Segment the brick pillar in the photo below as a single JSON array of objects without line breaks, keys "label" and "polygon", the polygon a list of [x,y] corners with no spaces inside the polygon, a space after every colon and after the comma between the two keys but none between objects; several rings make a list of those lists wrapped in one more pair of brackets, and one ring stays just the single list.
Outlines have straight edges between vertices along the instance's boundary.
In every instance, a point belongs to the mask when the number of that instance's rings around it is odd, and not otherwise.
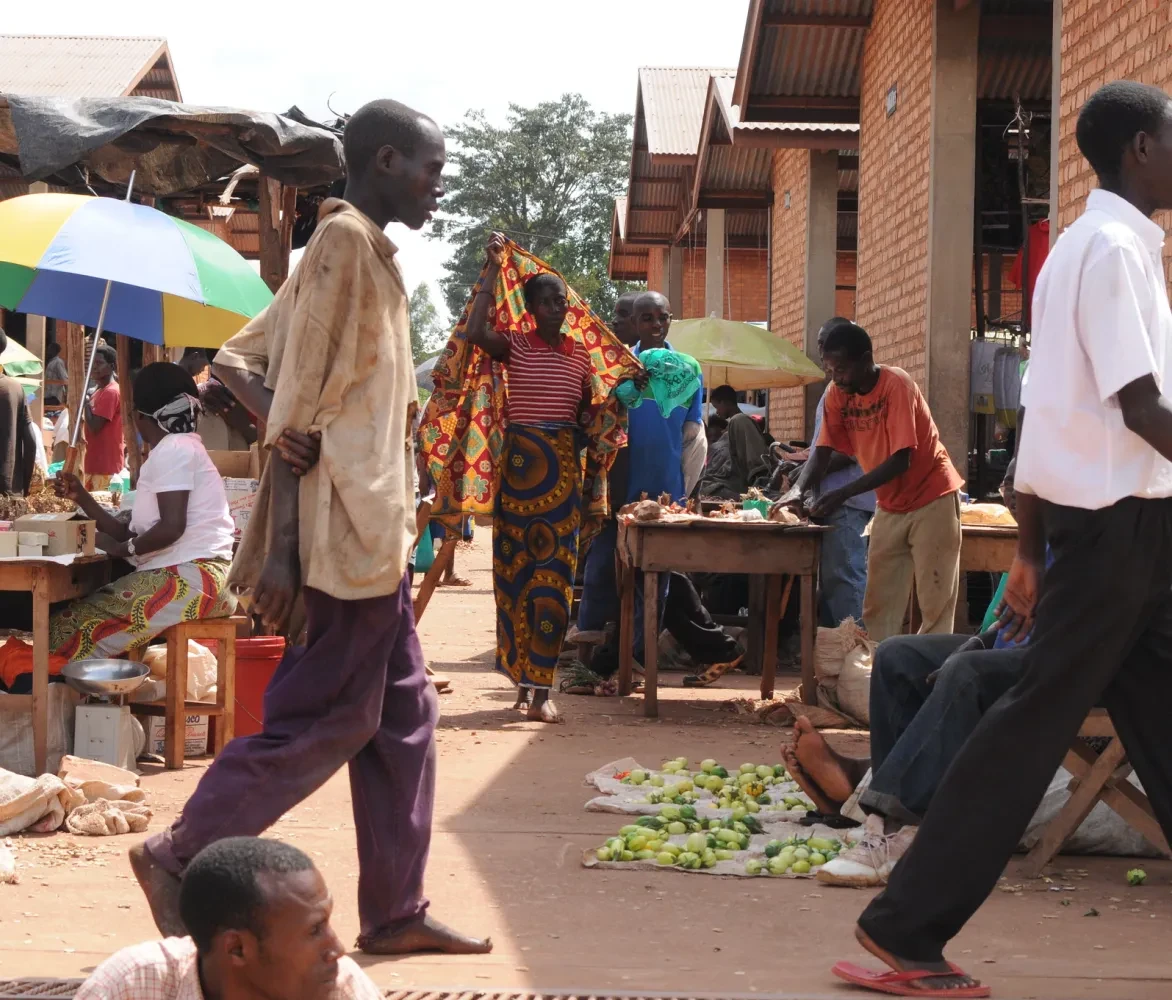
[{"label": "brick pillar", "polygon": [[658,292],[668,296],[668,274],[669,268],[667,247],[651,247],[648,251],[647,290]]},{"label": "brick pillar", "polygon": [[[817,334],[822,325],[835,314],[837,258],[838,166],[836,151],[810,151],[809,156],[805,256],[806,265],[804,307],[805,337],[805,352],[810,358],[817,359]],[[804,436],[808,441],[813,431],[815,411],[825,384],[820,381],[805,388]]]},{"label": "brick pillar", "polygon": [[706,209],[705,303],[704,316],[726,317],[724,286],[725,252],[726,246],[725,209]]},{"label": "brick pillar", "polygon": [[935,0],[933,30],[927,257],[927,289],[926,386],[928,402],[943,441],[957,469],[967,477],[970,402],[969,385],[973,251],[977,72],[977,45],[980,9],[975,3],[957,11],[953,0]]}]

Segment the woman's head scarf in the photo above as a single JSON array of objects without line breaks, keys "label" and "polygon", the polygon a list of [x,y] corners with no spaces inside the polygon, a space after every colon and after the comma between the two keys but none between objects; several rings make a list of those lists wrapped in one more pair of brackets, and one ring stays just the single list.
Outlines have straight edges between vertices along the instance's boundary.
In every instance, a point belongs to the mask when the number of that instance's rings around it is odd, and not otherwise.
[{"label": "woman's head scarf", "polygon": [[134,379],[133,397],[136,410],[156,422],[167,434],[195,433],[199,414],[202,410],[198,389],[191,375],[181,366],[167,362],[156,362],[144,367]]}]

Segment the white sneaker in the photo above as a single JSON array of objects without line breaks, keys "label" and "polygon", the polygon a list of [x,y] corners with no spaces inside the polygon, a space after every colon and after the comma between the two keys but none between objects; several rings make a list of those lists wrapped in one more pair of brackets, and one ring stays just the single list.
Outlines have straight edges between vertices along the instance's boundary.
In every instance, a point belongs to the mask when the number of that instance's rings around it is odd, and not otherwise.
[{"label": "white sneaker", "polygon": [[820,868],[816,878],[825,884],[861,888],[885,885],[891,871],[913,841],[917,828],[913,826],[904,826],[892,835],[885,835],[883,817],[873,814],[867,816],[862,839]]}]

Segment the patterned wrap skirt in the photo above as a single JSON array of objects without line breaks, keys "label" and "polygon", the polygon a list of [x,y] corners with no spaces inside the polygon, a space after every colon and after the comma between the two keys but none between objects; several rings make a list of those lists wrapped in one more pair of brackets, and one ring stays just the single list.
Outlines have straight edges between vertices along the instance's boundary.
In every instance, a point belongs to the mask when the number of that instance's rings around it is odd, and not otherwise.
[{"label": "patterned wrap skirt", "polygon": [[559,655],[568,626],[579,541],[584,438],[575,425],[509,425],[493,520],[493,574],[497,621],[496,668],[519,686],[551,689]]},{"label": "patterned wrap skirt", "polygon": [[49,625],[50,649],[72,660],[92,658],[117,658],[129,650],[143,646],[166,629],[180,622],[229,616],[235,608],[235,600],[229,592],[227,583],[230,561],[222,559],[209,559],[132,573],[113,582],[51,614]]}]

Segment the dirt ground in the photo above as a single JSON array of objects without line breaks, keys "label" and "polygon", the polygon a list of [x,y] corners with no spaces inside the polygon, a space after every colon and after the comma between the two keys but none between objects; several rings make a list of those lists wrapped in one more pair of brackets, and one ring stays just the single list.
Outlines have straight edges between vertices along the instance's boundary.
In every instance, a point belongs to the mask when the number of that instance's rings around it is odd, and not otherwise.
[{"label": "dirt ground", "polygon": [[[835,959],[868,960],[850,934],[868,893],[824,887],[810,880],[705,878],[672,872],[587,871],[580,855],[618,827],[617,816],[585,813],[585,773],[611,760],[630,755],[649,764],[671,756],[774,762],[787,731],[754,725],[719,708],[735,687],[750,692],[753,680],[737,676],[719,690],[687,691],[669,674],[658,721],[643,719],[640,699],[561,698],[566,725],[546,728],[512,713],[513,689],[491,669],[494,642],[488,530],[480,528],[472,551],[458,554],[459,571],[474,581],[471,589],[440,589],[421,625],[424,648],[434,667],[453,677],[455,692],[442,698],[438,798],[427,887],[435,915],[472,933],[492,935],[497,949],[487,958],[358,959],[381,987],[614,991],[682,991],[728,995],[760,993],[804,998],[851,995],[828,974]],[[998,998],[1154,1000],[1172,995],[1172,959],[1165,950],[1172,918],[1172,863],[1144,862],[1150,878],[1140,889],[1126,886],[1127,859],[1061,858],[1049,881],[1021,879],[1013,866],[979,914],[954,943],[949,957],[993,985]],[[156,934],[124,856],[136,837],[88,839],[60,835],[12,840],[22,877],[19,886],[0,885],[0,978],[82,976],[113,951]],[[348,782],[340,773],[272,831],[312,853],[336,898],[335,926],[348,943],[357,935],[356,864]],[[182,772],[153,772],[144,777],[158,830],[175,816],[207,765],[191,761]]]}]

